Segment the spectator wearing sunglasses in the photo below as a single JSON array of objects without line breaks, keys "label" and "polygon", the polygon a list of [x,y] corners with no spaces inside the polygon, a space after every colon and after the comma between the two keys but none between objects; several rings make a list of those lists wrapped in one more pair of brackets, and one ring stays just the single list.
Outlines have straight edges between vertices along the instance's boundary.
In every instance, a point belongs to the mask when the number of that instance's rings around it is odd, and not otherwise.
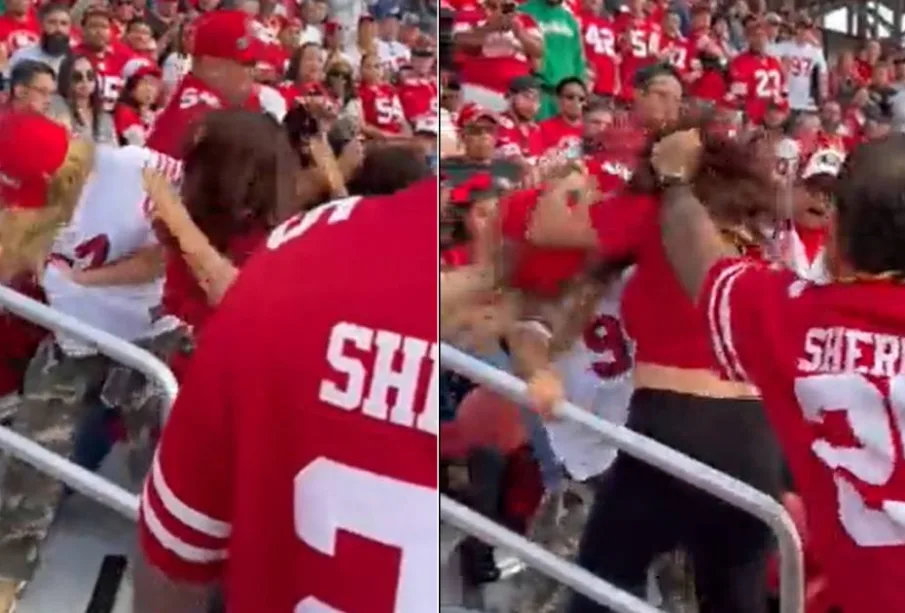
[{"label": "spectator wearing sunglasses", "polygon": [[103,110],[103,103],[98,86],[97,75],[90,60],[86,56],[75,54],[66,58],[60,65],[60,73],[57,83],[58,95],[51,101],[51,115],[69,125],[73,133],[84,139],[99,143],[116,145],[117,141],[112,116]]},{"label": "spectator wearing sunglasses", "polygon": [[338,118],[347,118],[359,125],[362,117],[361,102],[358,96],[351,65],[346,62],[339,60],[328,66],[325,79],[325,85],[328,92],[337,102],[338,110]]},{"label": "spectator wearing sunglasses", "polygon": [[540,130],[544,148],[544,157],[549,159],[553,157],[557,159],[563,156],[569,159],[575,159],[580,156],[583,127],[583,110],[588,97],[588,93],[585,83],[578,77],[569,77],[559,82],[555,89],[557,108],[557,114],[539,123]]}]

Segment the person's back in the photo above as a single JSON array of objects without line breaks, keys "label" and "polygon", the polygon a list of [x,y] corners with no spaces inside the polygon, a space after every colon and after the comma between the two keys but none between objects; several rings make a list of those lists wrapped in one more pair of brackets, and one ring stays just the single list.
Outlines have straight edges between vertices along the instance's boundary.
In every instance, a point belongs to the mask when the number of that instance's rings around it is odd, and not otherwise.
[{"label": "person's back", "polygon": [[339,610],[351,613],[422,613],[437,604],[438,521],[437,468],[438,397],[436,183],[429,179],[390,197],[339,200],[286,222],[272,233],[265,250],[252,257],[204,330],[183,389],[167,425],[142,504],[142,545],[148,560],[173,579],[224,580],[229,613]]},{"label": "person's back", "polygon": [[771,271],[728,261],[717,266],[702,294],[723,372],[735,379],[744,379],[758,385],[808,512],[808,524],[817,554],[827,571],[833,596],[846,612],[899,611],[905,604],[905,507],[905,463],[901,454],[905,429],[905,361],[902,340],[905,334],[905,285],[888,281],[837,283],[823,286],[809,283],[786,271]]}]

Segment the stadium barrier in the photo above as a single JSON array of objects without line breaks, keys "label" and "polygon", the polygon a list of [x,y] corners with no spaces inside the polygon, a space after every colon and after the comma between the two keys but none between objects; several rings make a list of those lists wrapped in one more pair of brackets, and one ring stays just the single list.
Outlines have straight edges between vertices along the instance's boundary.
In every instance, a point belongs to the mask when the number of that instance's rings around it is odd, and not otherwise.
[{"label": "stadium barrier", "polygon": [[[131,343],[88,325],[72,317],[6,287],[0,286],[0,308],[51,331],[64,333],[97,349],[99,353],[140,372],[158,385],[164,397],[164,422],[178,391],[178,384],[171,370],[153,355]],[[138,518],[139,500],[137,496],[5,427],[0,427],[0,449],[65,483],[73,489],[133,520]]]},{"label": "stadium barrier", "polygon": [[[576,421],[598,432],[611,444],[626,453],[706,492],[756,517],[769,526],[776,536],[780,558],[780,613],[802,613],[804,609],[804,574],[801,542],[793,522],[782,506],[769,496],[746,484],[645,436],[604,420],[566,401],[556,406],[558,417]],[[463,531],[494,545],[507,548],[529,565],[600,603],[622,613],[648,613],[658,610],[600,579],[444,496],[441,500],[441,517]],[[447,344],[441,344],[441,365],[470,379],[475,383],[486,386],[515,402],[527,403],[525,383],[511,375],[482,362]]]}]

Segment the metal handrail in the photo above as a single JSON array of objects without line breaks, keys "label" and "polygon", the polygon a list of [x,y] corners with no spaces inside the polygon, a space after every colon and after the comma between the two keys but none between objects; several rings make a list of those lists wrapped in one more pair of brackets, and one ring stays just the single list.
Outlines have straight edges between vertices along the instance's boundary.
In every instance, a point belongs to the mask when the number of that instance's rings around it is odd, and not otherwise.
[{"label": "metal handrail", "polygon": [[[32,323],[52,331],[64,333],[92,346],[101,353],[118,362],[137,370],[159,385],[164,398],[164,420],[178,392],[178,385],[172,371],[162,362],[150,353],[129,342],[89,325],[5,286],[0,286],[0,307]],[[139,499],[134,494],[50,451],[6,427],[0,427],[0,449],[65,483],[75,490],[133,520],[138,519]]]},{"label": "metal handrail", "polygon": [[594,575],[588,571],[568,562],[533,542],[504,528],[492,521],[445,496],[441,496],[440,512],[441,518],[459,529],[493,545],[509,549],[527,564],[591,599],[619,613],[662,613],[661,611],[630,593],[620,589]]},{"label": "metal handrail", "polygon": [[[558,416],[576,421],[598,432],[609,443],[632,456],[700,489],[756,517],[768,525],[776,536],[780,555],[780,613],[802,613],[804,602],[804,577],[801,542],[793,522],[782,506],[772,498],[749,485],[649,438],[604,420],[567,402],[561,402],[554,408]],[[447,344],[441,344],[441,362],[444,367],[469,378],[476,383],[490,387],[514,402],[527,403],[524,381],[482,362]],[[475,536],[500,536],[505,530],[499,526],[479,526],[470,518],[464,523],[473,530],[459,526]],[[587,587],[586,583],[579,578],[578,567],[572,567],[569,577]],[[517,556],[525,550],[521,547],[515,547]]]}]

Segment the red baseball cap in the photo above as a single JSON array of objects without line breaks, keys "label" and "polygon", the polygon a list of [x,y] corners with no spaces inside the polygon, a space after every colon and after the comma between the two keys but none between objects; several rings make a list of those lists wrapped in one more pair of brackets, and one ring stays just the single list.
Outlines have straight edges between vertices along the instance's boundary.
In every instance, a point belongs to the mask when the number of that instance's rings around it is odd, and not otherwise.
[{"label": "red baseball cap", "polygon": [[474,103],[466,103],[460,110],[458,115],[457,122],[459,128],[462,129],[467,125],[482,119],[487,119],[498,125],[499,121],[498,116],[492,111]]},{"label": "red baseball cap", "polygon": [[[64,163],[69,146],[70,138],[68,130],[62,125],[42,115],[31,112],[10,111],[0,116],[0,206],[40,209],[46,205],[48,185],[52,177]],[[22,143],[28,143],[28,147],[22,147]]]},{"label": "red baseball cap", "polygon": [[134,57],[127,62],[123,67],[121,74],[123,81],[128,81],[133,78],[137,80],[147,76],[154,76],[160,78],[162,73],[160,68],[153,62],[143,57]]},{"label": "red baseball cap", "polygon": [[253,20],[247,13],[237,10],[217,10],[200,16],[194,27],[193,55],[197,57],[205,56],[230,60],[244,64],[253,64],[262,58],[263,43],[254,35]]}]

